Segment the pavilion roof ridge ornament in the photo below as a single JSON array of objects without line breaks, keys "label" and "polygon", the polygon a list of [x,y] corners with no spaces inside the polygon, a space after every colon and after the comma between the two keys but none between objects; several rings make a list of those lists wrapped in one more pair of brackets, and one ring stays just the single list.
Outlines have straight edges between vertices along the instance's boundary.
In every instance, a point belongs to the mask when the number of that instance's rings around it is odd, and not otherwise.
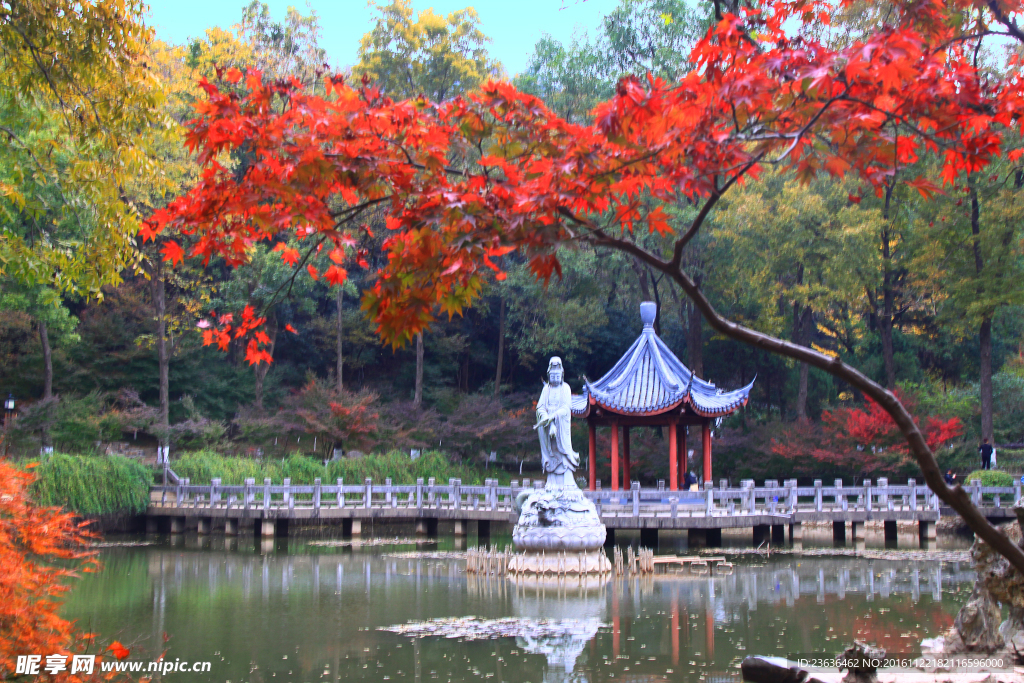
[{"label": "pavilion roof ridge ornament", "polygon": [[724,391],[712,383],[695,376],[675,355],[653,330],[657,309],[655,302],[641,302],[640,309],[643,326],[641,333],[623,356],[604,376],[593,383],[584,376],[582,394],[573,396],[572,411],[575,416],[589,415],[591,406],[595,405],[609,412],[627,415],[653,415],[663,413],[685,404],[701,417],[718,417],[730,414],[748,401],[753,382],[739,390]]}]

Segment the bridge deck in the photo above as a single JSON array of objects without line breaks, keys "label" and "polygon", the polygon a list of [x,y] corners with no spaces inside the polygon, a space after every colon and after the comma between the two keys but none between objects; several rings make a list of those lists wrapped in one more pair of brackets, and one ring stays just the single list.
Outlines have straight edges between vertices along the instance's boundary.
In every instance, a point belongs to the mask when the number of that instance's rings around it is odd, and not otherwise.
[{"label": "bridge deck", "polygon": [[[540,487],[514,481],[511,486],[500,486],[493,479],[480,486],[468,486],[453,478],[447,485],[420,480],[414,485],[375,484],[370,480],[354,485],[339,481],[335,484],[292,485],[289,480],[277,486],[267,480],[259,486],[251,479],[244,485],[222,485],[216,479],[209,485],[193,485],[169,471],[169,483],[152,487],[148,516],[158,516],[266,520],[368,520],[395,521],[424,519],[515,522],[514,499],[522,491]],[[721,486],[700,491],[668,491],[661,487],[643,489],[636,484],[628,491],[584,491],[595,504],[604,523],[611,529],[721,529],[817,522],[855,522],[878,521],[934,522],[950,511],[940,508],[938,498],[926,487],[910,479],[906,485],[891,485],[883,478],[873,485],[869,480],[860,486],[824,486],[819,480],[811,487],[768,481],[761,488],[746,480],[738,487]],[[976,504],[991,518],[1014,517],[1011,506],[1021,499],[1021,487],[982,487],[973,483],[968,488]]]}]

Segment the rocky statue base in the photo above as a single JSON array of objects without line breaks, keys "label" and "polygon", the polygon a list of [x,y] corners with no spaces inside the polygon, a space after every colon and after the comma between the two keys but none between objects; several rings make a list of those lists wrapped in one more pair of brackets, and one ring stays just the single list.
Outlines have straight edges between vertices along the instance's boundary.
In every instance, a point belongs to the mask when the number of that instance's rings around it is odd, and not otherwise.
[{"label": "rocky statue base", "polygon": [[508,573],[563,574],[585,574],[611,572],[611,565],[603,550],[607,532],[598,515],[594,505],[570,478],[560,487],[553,480],[557,478],[552,475],[544,489],[520,492],[515,505],[521,513],[513,531],[513,542],[519,553],[510,560]]}]

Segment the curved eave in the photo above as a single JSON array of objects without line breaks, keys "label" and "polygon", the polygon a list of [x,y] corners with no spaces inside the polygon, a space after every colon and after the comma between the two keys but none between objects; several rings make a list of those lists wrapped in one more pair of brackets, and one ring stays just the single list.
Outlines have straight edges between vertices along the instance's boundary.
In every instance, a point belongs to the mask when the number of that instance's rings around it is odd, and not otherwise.
[{"label": "curved eave", "polygon": [[681,405],[684,401],[686,397],[681,397],[677,399],[657,405],[645,410],[631,409],[603,401],[601,399],[592,396],[591,401],[605,410],[612,413],[627,416],[649,416],[661,414],[674,409]]},{"label": "curved eave", "polygon": [[571,415],[577,417],[589,417],[591,401],[588,397],[588,393],[585,386],[583,393],[579,395],[571,395],[570,409]]},{"label": "curved eave", "polygon": [[746,405],[749,399],[749,394],[753,386],[754,381],[741,389],[731,392],[704,397],[697,393],[692,392],[687,396],[687,401],[695,413],[704,417],[723,417]]},{"label": "curved eave", "polygon": [[728,416],[741,407],[747,405],[748,399],[746,397],[734,404],[730,404],[725,407],[714,409],[705,409],[700,407],[691,401],[688,402],[695,413],[703,417],[712,418]]}]

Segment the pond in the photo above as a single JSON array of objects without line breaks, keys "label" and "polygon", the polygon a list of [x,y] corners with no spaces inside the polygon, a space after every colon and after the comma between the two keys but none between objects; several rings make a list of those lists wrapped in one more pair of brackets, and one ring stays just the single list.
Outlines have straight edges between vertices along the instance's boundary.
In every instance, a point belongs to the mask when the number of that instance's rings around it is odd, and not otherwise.
[{"label": "pond", "polygon": [[[739,661],[748,654],[836,653],[855,638],[877,642],[891,652],[913,652],[920,640],[945,631],[974,584],[969,564],[948,551],[908,552],[903,560],[778,554],[736,554],[732,574],[657,573],[653,578],[619,578],[583,585],[572,579],[542,585],[469,575],[452,538],[419,545],[342,544],[295,538],[264,542],[250,538],[150,537],[107,539],[149,544],[104,547],[102,572],[85,576],[69,596],[65,612],[85,629],[130,645],[133,660],[153,659],[164,651],[166,661],[211,661],[210,673],[169,673],[165,680],[239,682],[283,681],[472,681],[539,682],[628,680],[635,681],[739,681]],[[418,637],[379,629],[443,619],[427,626],[461,637]],[[471,639],[479,631],[508,634],[497,638]]]}]

